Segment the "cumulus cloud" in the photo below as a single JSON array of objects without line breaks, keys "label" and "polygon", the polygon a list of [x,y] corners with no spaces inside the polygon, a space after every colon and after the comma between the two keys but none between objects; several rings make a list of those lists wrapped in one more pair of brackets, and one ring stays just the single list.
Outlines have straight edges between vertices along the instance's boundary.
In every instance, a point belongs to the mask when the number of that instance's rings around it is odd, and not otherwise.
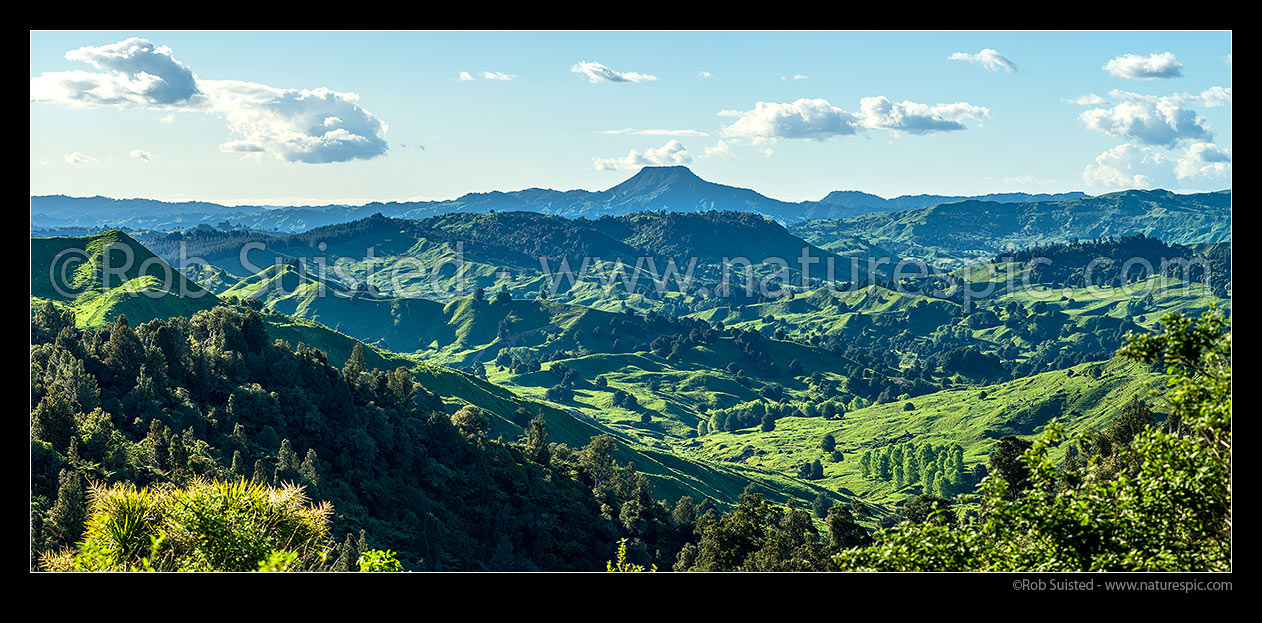
[{"label": "cumulus cloud", "polygon": [[758,102],[753,109],[745,112],[733,111],[721,111],[720,115],[737,117],[736,121],[722,129],[722,135],[726,137],[741,137],[763,140],[782,138],[798,138],[824,140],[835,136],[855,134],[859,127],[859,121],[856,116],[821,99],[803,99],[788,103]]},{"label": "cumulus cloud", "polygon": [[1136,80],[1148,80],[1164,78],[1173,78],[1182,76],[1182,64],[1176,60],[1175,55],[1169,51],[1160,54],[1154,53],[1147,56],[1132,54],[1127,54],[1113,58],[1102,67],[1111,74],[1118,77]]},{"label": "cumulus cloud", "polygon": [[457,77],[457,81],[471,81],[475,79],[469,72],[465,71],[460,71]]},{"label": "cumulus cloud", "polygon": [[158,121],[165,124],[170,124],[174,123],[175,118],[174,114],[169,114],[159,118]]},{"label": "cumulus cloud", "polygon": [[138,38],[130,38],[115,44],[83,47],[66,53],[65,59],[87,63],[103,73],[79,70],[45,73],[31,80],[31,100],[37,102],[51,102],[90,107],[104,106],[153,107],[178,105],[190,102],[199,92],[193,72],[173,57],[170,48],[154,46],[151,42]]},{"label": "cumulus cloud", "polygon": [[1109,188],[1157,188],[1204,187],[1219,184],[1229,186],[1231,182],[1231,150],[1222,149],[1211,143],[1192,143],[1180,153],[1167,154],[1156,148],[1128,143],[1116,146],[1102,153],[1084,170],[1083,179],[1087,184]]},{"label": "cumulus cloud", "polygon": [[1232,104],[1232,88],[1228,87],[1215,86],[1209,88],[1197,97],[1202,105],[1206,107],[1218,107]]},{"label": "cumulus cloud", "polygon": [[89,156],[79,152],[66,153],[64,157],[65,162],[72,165],[85,164],[97,161],[96,157]]},{"label": "cumulus cloud", "polygon": [[289,162],[328,163],[371,158],[385,153],[388,147],[384,137],[387,125],[358,105],[358,96],[352,93],[341,93],[324,88],[312,89],[281,89],[255,83],[227,80],[201,81],[212,109],[225,115],[231,132],[243,137],[220,145],[224,151],[243,152],[267,152]]},{"label": "cumulus cloud", "polygon": [[192,111],[222,115],[235,138],[221,145],[222,151],[270,154],[288,162],[325,163],[372,158],[386,153],[386,124],[358,105],[358,95],[323,89],[285,89],[234,80],[203,80],[174,58],[170,49],[135,37],[115,44],[82,48],[66,53],[66,58],[91,64],[98,72],[77,71],[45,73],[31,79],[31,101],[78,106],[134,107],[159,110]]},{"label": "cumulus cloud", "polygon": [[930,105],[907,101],[896,103],[883,96],[862,98],[860,107],[861,111],[860,116],[863,126],[869,128],[890,130],[915,134],[962,130],[966,128],[963,121],[970,118],[977,120],[988,118],[990,114],[989,109],[964,102]]},{"label": "cumulus cloud", "polygon": [[509,74],[501,72],[484,71],[480,75],[485,79],[489,80],[508,81],[513,80],[516,76],[516,74]]},{"label": "cumulus cloud", "polygon": [[1066,103],[1081,106],[1098,106],[1108,104],[1110,101],[1094,93],[1083,95],[1075,98],[1063,100]]},{"label": "cumulus cloud", "polygon": [[585,76],[592,83],[608,82],[619,83],[635,83],[647,81],[657,81],[657,76],[635,72],[622,72],[616,71],[597,62],[581,61],[570,68],[572,72]]},{"label": "cumulus cloud", "polygon": [[152,154],[148,152],[142,150],[136,149],[129,152],[129,156],[136,159],[140,160],[144,162],[148,162],[152,160]]},{"label": "cumulus cloud", "polygon": [[[1078,118],[1088,128],[1115,137],[1148,145],[1160,145],[1171,147],[1184,140],[1207,141],[1213,138],[1206,119],[1184,105],[1190,102],[1205,103],[1199,96],[1178,95],[1170,96],[1151,96],[1115,90],[1109,93],[1117,103],[1109,108],[1095,108],[1081,113]],[[1226,97],[1230,100],[1230,90],[1224,90]]]},{"label": "cumulus cloud", "polygon": [[810,78],[806,75],[800,74],[796,74],[792,76],[781,76],[781,80],[805,80]]},{"label": "cumulus cloud", "polygon": [[1177,178],[1183,182],[1193,181],[1199,183],[1216,183],[1225,182],[1229,187],[1231,180],[1231,174],[1232,158],[1230,149],[1223,149],[1212,143],[1192,143],[1185,151],[1177,161],[1174,171]]},{"label": "cumulus cloud", "polygon": [[761,142],[782,138],[789,138],[825,140],[837,136],[854,134],[863,129],[876,129],[909,134],[919,134],[963,130],[967,119],[982,119],[990,117],[989,109],[964,102],[930,105],[907,101],[895,103],[883,96],[862,98],[859,113],[850,113],[822,99],[800,99],[790,103],[758,102],[752,111],[721,111],[719,115],[737,117],[736,121],[722,129],[722,135],[726,137],[745,137]]},{"label": "cumulus cloud", "polygon": [[715,76],[711,72],[707,71],[700,71],[697,76],[698,79],[715,79]]},{"label": "cumulus cloud", "polygon": [[730,143],[720,139],[714,146],[708,147],[703,150],[703,157],[708,158],[733,159],[737,158],[730,148]]},{"label": "cumulus cloud", "polygon": [[1092,185],[1111,188],[1151,188],[1159,186],[1173,186],[1174,179],[1171,158],[1157,150],[1146,146],[1126,143],[1107,150],[1096,157],[1094,163],[1087,166],[1083,174],[1084,181]]},{"label": "cumulus cloud", "polygon": [[611,158],[593,158],[594,165],[597,170],[611,170],[638,169],[644,166],[659,165],[682,165],[691,162],[692,158],[686,148],[676,140],[672,139],[661,147],[648,149],[642,152],[632,149],[626,156]]},{"label": "cumulus cloud", "polygon": [[708,136],[709,133],[691,129],[679,129],[675,130],[665,129],[637,129],[627,128],[618,130],[606,130],[603,134],[612,135],[637,135],[660,136]]},{"label": "cumulus cloud", "polygon": [[1011,73],[1017,72],[1017,68],[1014,63],[993,49],[986,48],[975,54],[960,52],[954,53],[948,57],[948,60],[967,62],[980,65],[990,72],[1001,70]]}]

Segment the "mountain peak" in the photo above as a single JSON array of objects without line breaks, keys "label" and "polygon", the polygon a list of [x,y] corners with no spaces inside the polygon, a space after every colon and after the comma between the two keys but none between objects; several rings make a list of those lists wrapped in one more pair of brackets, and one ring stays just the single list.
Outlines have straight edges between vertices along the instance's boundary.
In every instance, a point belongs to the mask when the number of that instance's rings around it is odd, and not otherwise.
[{"label": "mountain peak", "polygon": [[616,192],[638,190],[650,188],[677,186],[681,184],[709,184],[686,167],[678,164],[673,166],[644,166],[635,175],[609,190]]}]

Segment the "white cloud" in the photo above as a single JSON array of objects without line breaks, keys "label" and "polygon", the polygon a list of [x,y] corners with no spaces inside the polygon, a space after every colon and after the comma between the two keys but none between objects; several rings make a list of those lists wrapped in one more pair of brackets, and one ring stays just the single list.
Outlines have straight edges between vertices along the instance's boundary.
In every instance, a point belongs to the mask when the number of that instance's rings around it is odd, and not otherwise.
[{"label": "white cloud", "polygon": [[129,152],[129,156],[136,159],[140,160],[144,162],[148,162],[152,160],[152,154],[148,152],[142,150],[136,149]]},{"label": "white cloud", "polygon": [[170,124],[174,123],[175,118],[174,114],[169,114],[159,118],[158,121],[165,124]]},{"label": "white cloud", "polygon": [[80,152],[72,152],[65,154],[64,158],[65,162],[72,165],[85,164],[97,161],[97,158],[86,155]]},{"label": "white cloud", "polygon": [[657,76],[635,72],[620,72],[609,68],[597,62],[581,61],[570,68],[572,72],[586,76],[591,83],[608,82],[622,83],[629,82],[634,83],[648,81],[657,81]]},{"label": "white cloud", "polygon": [[644,166],[661,165],[682,165],[691,162],[691,156],[684,146],[677,141],[672,139],[661,147],[648,149],[642,152],[632,149],[626,156],[611,158],[592,158],[596,170],[607,170],[638,169]]},{"label": "white cloud", "polygon": [[1154,53],[1147,56],[1132,54],[1127,54],[1113,58],[1102,67],[1111,74],[1118,77],[1136,80],[1147,80],[1180,77],[1182,73],[1182,64],[1177,61],[1173,53],[1165,52],[1160,54]]},{"label": "white cloud", "polygon": [[103,73],[79,71],[45,73],[31,80],[31,101],[79,106],[135,107],[171,111],[194,111],[225,116],[230,132],[240,137],[220,145],[223,151],[271,154],[288,162],[325,163],[372,158],[384,154],[389,147],[384,137],[387,126],[358,104],[358,95],[325,89],[284,89],[234,80],[203,80],[174,58],[169,47],[157,47],[145,39],[133,38],[111,45],[81,48],[67,53],[66,58],[91,64]]},{"label": "white cloud", "polygon": [[475,79],[469,72],[465,71],[460,71],[457,77],[457,81],[471,81]]},{"label": "white cloud", "polygon": [[970,54],[962,52],[953,53],[947,60],[962,61],[980,65],[989,71],[994,71],[1003,70],[1009,73],[1013,73],[1017,72],[1017,68],[1014,63],[997,52],[996,50],[987,48],[975,54]]},{"label": "white cloud", "polygon": [[860,116],[862,125],[867,128],[882,129],[915,134],[962,130],[966,128],[963,121],[967,119],[981,120],[990,117],[989,109],[964,102],[930,105],[907,101],[895,103],[883,96],[867,97],[862,99]]},{"label": "white cloud", "polygon": [[691,129],[679,129],[675,130],[667,129],[639,129],[626,128],[619,130],[606,130],[603,134],[612,135],[637,135],[660,136],[709,136],[709,133]]},{"label": "white cloud", "polygon": [[1232,104],[1232,88],[1228,87],[1214,86],[1208,89],[1201,94],[1197,98],[1203,106],[1213,108]]},{"label": "white cloud", "polygon": [[512,81],[516,76],[516,74],[509,74],[501,72],[484,71],[480,74],[484,79],[502,81]]},{"label": "white cloud", "polygon": [[1201,142],[1190,145],[1179,153],[1167,154],[1156,148],[1128,143],[1116,146],[1097,156],[1094,163],[1086,167],[1083,174],[1084,181],[1091,185],[1108,188],[1218,188],[1231,186],[1231,149],[1223,149],[1212,143]]},{"label": "white cloud", "polygon": [[170,48],[165,46],[157,47],[145,39],[130,38],[118,43],[95,47],[89,46],[67,52],[64,58],[89,64],[106,73],[96,73],[80,70],[44,73],[30,80],[31,101],[60,103],[78,106],[125,106],[148,107],[173,106],[188,103],[199,94],[196,78],[191,70],[173,58]]},{"label": "white cloud", "polygon": [[832,105],[825,99],[803,99],[788,103],[758,102],[753,109],[745,112],[723,111],[719,115],[739,117],[732,124],[723,128],[722,135],[726,137],[741,137],[763,140],[782,138],[792,138],[825,140],[834,136],[855,134],[859,125],[858,120],[853,114]]},{"label": "white cloud", "polygon": [[707,158],[733,159],[737,158],[730,148],[730,143],[720,139],[715,145],[704,149],[702,157]]},{"label": "white cloud", "polygon": [[1201,184],[1224,183],[1230,187],[1232,168],[1232,158],[1230,149],[1223,149],[1212,143],[1192,143],[1178,160],[1174,170],[1176,177],[1184,183],[1196,183]]},{"label": "white cloud", "polygon": [[1155,149],[1145,146],[1126,143],[1112,148],[1097,156],[1094,163],[1086,167],[1083,174],[1084,181],[1091,185],[1108,188],[1140,188],[1173,187],[1176,181],[1172,170],[1173,160]]},{"label": "white cloud", "polygon": [[930,105],[907,101],[896,103],[883,96],[862,98],[859,113],[850,113],[822,99],[800,99],[790,103],[757,102],[754,109],[745,112],[724,110],[719,115],[737,117],[736,121],[722,129],[721,136],[750,138],[757,143],[783,138],[824,140],[837,136],[854,134],[863,129],[880,129],[899,133],[918,134],[962,130],[966,128],[963,122],[968,119],[984,119],[990,117],[989,109],[964,102]]},{"label": "white cloud", "polygon": [[[1171,147],[1184,140],[1202,141],[1213,139],[1206,120],[1184,104],[1190,102],[1205,103],[1201,96],[1176,95],[1172,96],[1150,96],[1115,90],[1109,94],[1118,103],[1110,108],[1095,108],[1081,113],[1078,117],[1087,128],[1115,137],[1148,145],[1160,145]],[[1222,94],[1215,93],[1210,98],[1220,98]],[[1224,90],[1226,97],[1230,99],[1230,90]]]},{"label": "white cloud", "polygon": [[700,71],[697,76],[698,79],[716,79],[712,73],[708,71]]},{"label": "white cloud", "polygon": [[311,89],[281,89],[255,83],[226,80],[200,81],[214,110],[225,115],[231,131],[243,137],[220,146],[226,151],[267,152],[289,162],[324,163],[366,159],[384,154],[388,147],[384,137],[387,125],[358,105],[358,95],[351,93],[340,93],[325,88]]},{"label": "white cloud", "polygon": [[1098,106],[1108,104],[1110,101],[1094,93],[1091,93],[1071,99],[1061,100],[1066,103],[1081,106]]},{"label": "white cloud", "polygon": [[805,75],[801,74],[796,74],[792,76],[781,76],[781,80],[805,80],[810,78]]}]

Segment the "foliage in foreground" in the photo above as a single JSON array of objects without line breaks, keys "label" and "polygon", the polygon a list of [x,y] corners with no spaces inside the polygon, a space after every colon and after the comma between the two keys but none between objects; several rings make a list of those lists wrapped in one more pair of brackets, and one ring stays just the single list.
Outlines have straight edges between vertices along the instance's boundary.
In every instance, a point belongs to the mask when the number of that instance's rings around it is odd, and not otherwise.
[{"label": "foliage in foreground", "polygon": [[315,569],[324,563],[329,550],[327,539],[332,506],[326,502],[312,504],[300,486],[288,485],[274,487],[248,480],[220,481],[197,479],[184,488],[139,488],[129,483],[94,487],[91,492],[90,513],[79,551],[67,550],[41,558],[41,566],[48,571],[282,571]]},{"label": "foliage in foreground", "polygon": [[[642,572],[646,571],[644,566],[628,562],[627,557],[627,539],[623,538],[619,542],[616,552],[616,561],[606,561],[606,572]],[[656,572],[658,567],[654,564],[647,570],[651,572]]]},{"label": "foliage in foreground", "polygon": [[1130,336],[1118,355],[1137,362],[1164,363],[1171,378],[1164,396],[1171,410],[1165,427],[1145,427],[1121,452],[1130,453],[1132,469],[1101,475],[1101,461],[1096,457],[1084,469],[1059,469],[1049,456],[1049,449],[1065,441],[1064,428],[1053,423],[1022,457],[1029,471],[1029,487],[1017,496],[1009,495],[1009,484],[994,473],[983,482],[980,502],[981,518],[974,524],[958,528],[931,523],[902,525],[881,535],[877,546],[844,551],[833,559],[841,569],[910,571],[921,570],[1060,571],[1145,570],[1212,571],[1231,570],[1231,332],[1224,317],[1212,309],[1196,320],[1169,313],[1161,319],[1165,333]]}]

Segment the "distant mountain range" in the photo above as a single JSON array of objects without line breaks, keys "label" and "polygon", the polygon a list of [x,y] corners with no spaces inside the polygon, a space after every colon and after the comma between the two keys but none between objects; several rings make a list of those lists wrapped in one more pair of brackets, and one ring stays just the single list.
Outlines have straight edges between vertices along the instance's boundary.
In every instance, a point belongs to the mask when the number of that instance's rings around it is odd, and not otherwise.
[{"label": "distant mountain range", "polygon": [[993,254],[1009,248],[1023,248],[1035,245],[1138,234],[1155,237],[1170,243],[1185,244],[1231,242],[1231,190],[1207,193],[1179,194],[1164,190],[1129,190],[1097,196],[1058,201],[1038,201],[1011,203],[966,200],[888,213],[870,213],[851,218],[813,220],[790,225],[789,230],[807,241],[822,245],[851,236],[857,236],[870,243],[898,252],[920,257],[927,248],[951,252]]},{"label": "distant mountain range", "polygon": [[996,193],[973,196],[917,195],[904,195],[888,199],[872,194],[859,191],[833,191],[815,204],[829,215],[813,214],[807,218],[842,218],[880,211],[892,212],[930,207],[936,205],[968,200],[985,201],[999,203],[1020,203],[1041,201],[1062,201],[1086,197],[1085,193],[1076,191],[1072,192],[1051,194],[1045,193],[1036,194],[1024,193]]},{"label": "distant mountain range", "polygon": [[848,218],[879,211],[903,211],[963,200],[975,200],[1005,203],[1064,200],[1085,197],[1084,193],[1045,194],[1007,193],[971,197],[931,195],[902,196],[889,199],[856,191],[834,191],[819,201],[787,202],[769,198],[753,190],[713,183],[698,177],[687,166],[646,167],[627,180],[605,191],[531,189],[509,192],[470,193],[453,200],[416,202],[376,202],[358,206],[341,205],[284,207],[272,206],[227,206],[204,202],[166,202],[147,199],[121,199],[56,195],[31,197],[31,231],[65,228],[114,228],[169,230],[226,223],[262,230],[294,232],[361,219],[377,213],[394,218],[414,219],[450,213],[524,211],[587,219],[647,211],[696,212],[709,210],[754,212],[788,224],[810,219]]}]

